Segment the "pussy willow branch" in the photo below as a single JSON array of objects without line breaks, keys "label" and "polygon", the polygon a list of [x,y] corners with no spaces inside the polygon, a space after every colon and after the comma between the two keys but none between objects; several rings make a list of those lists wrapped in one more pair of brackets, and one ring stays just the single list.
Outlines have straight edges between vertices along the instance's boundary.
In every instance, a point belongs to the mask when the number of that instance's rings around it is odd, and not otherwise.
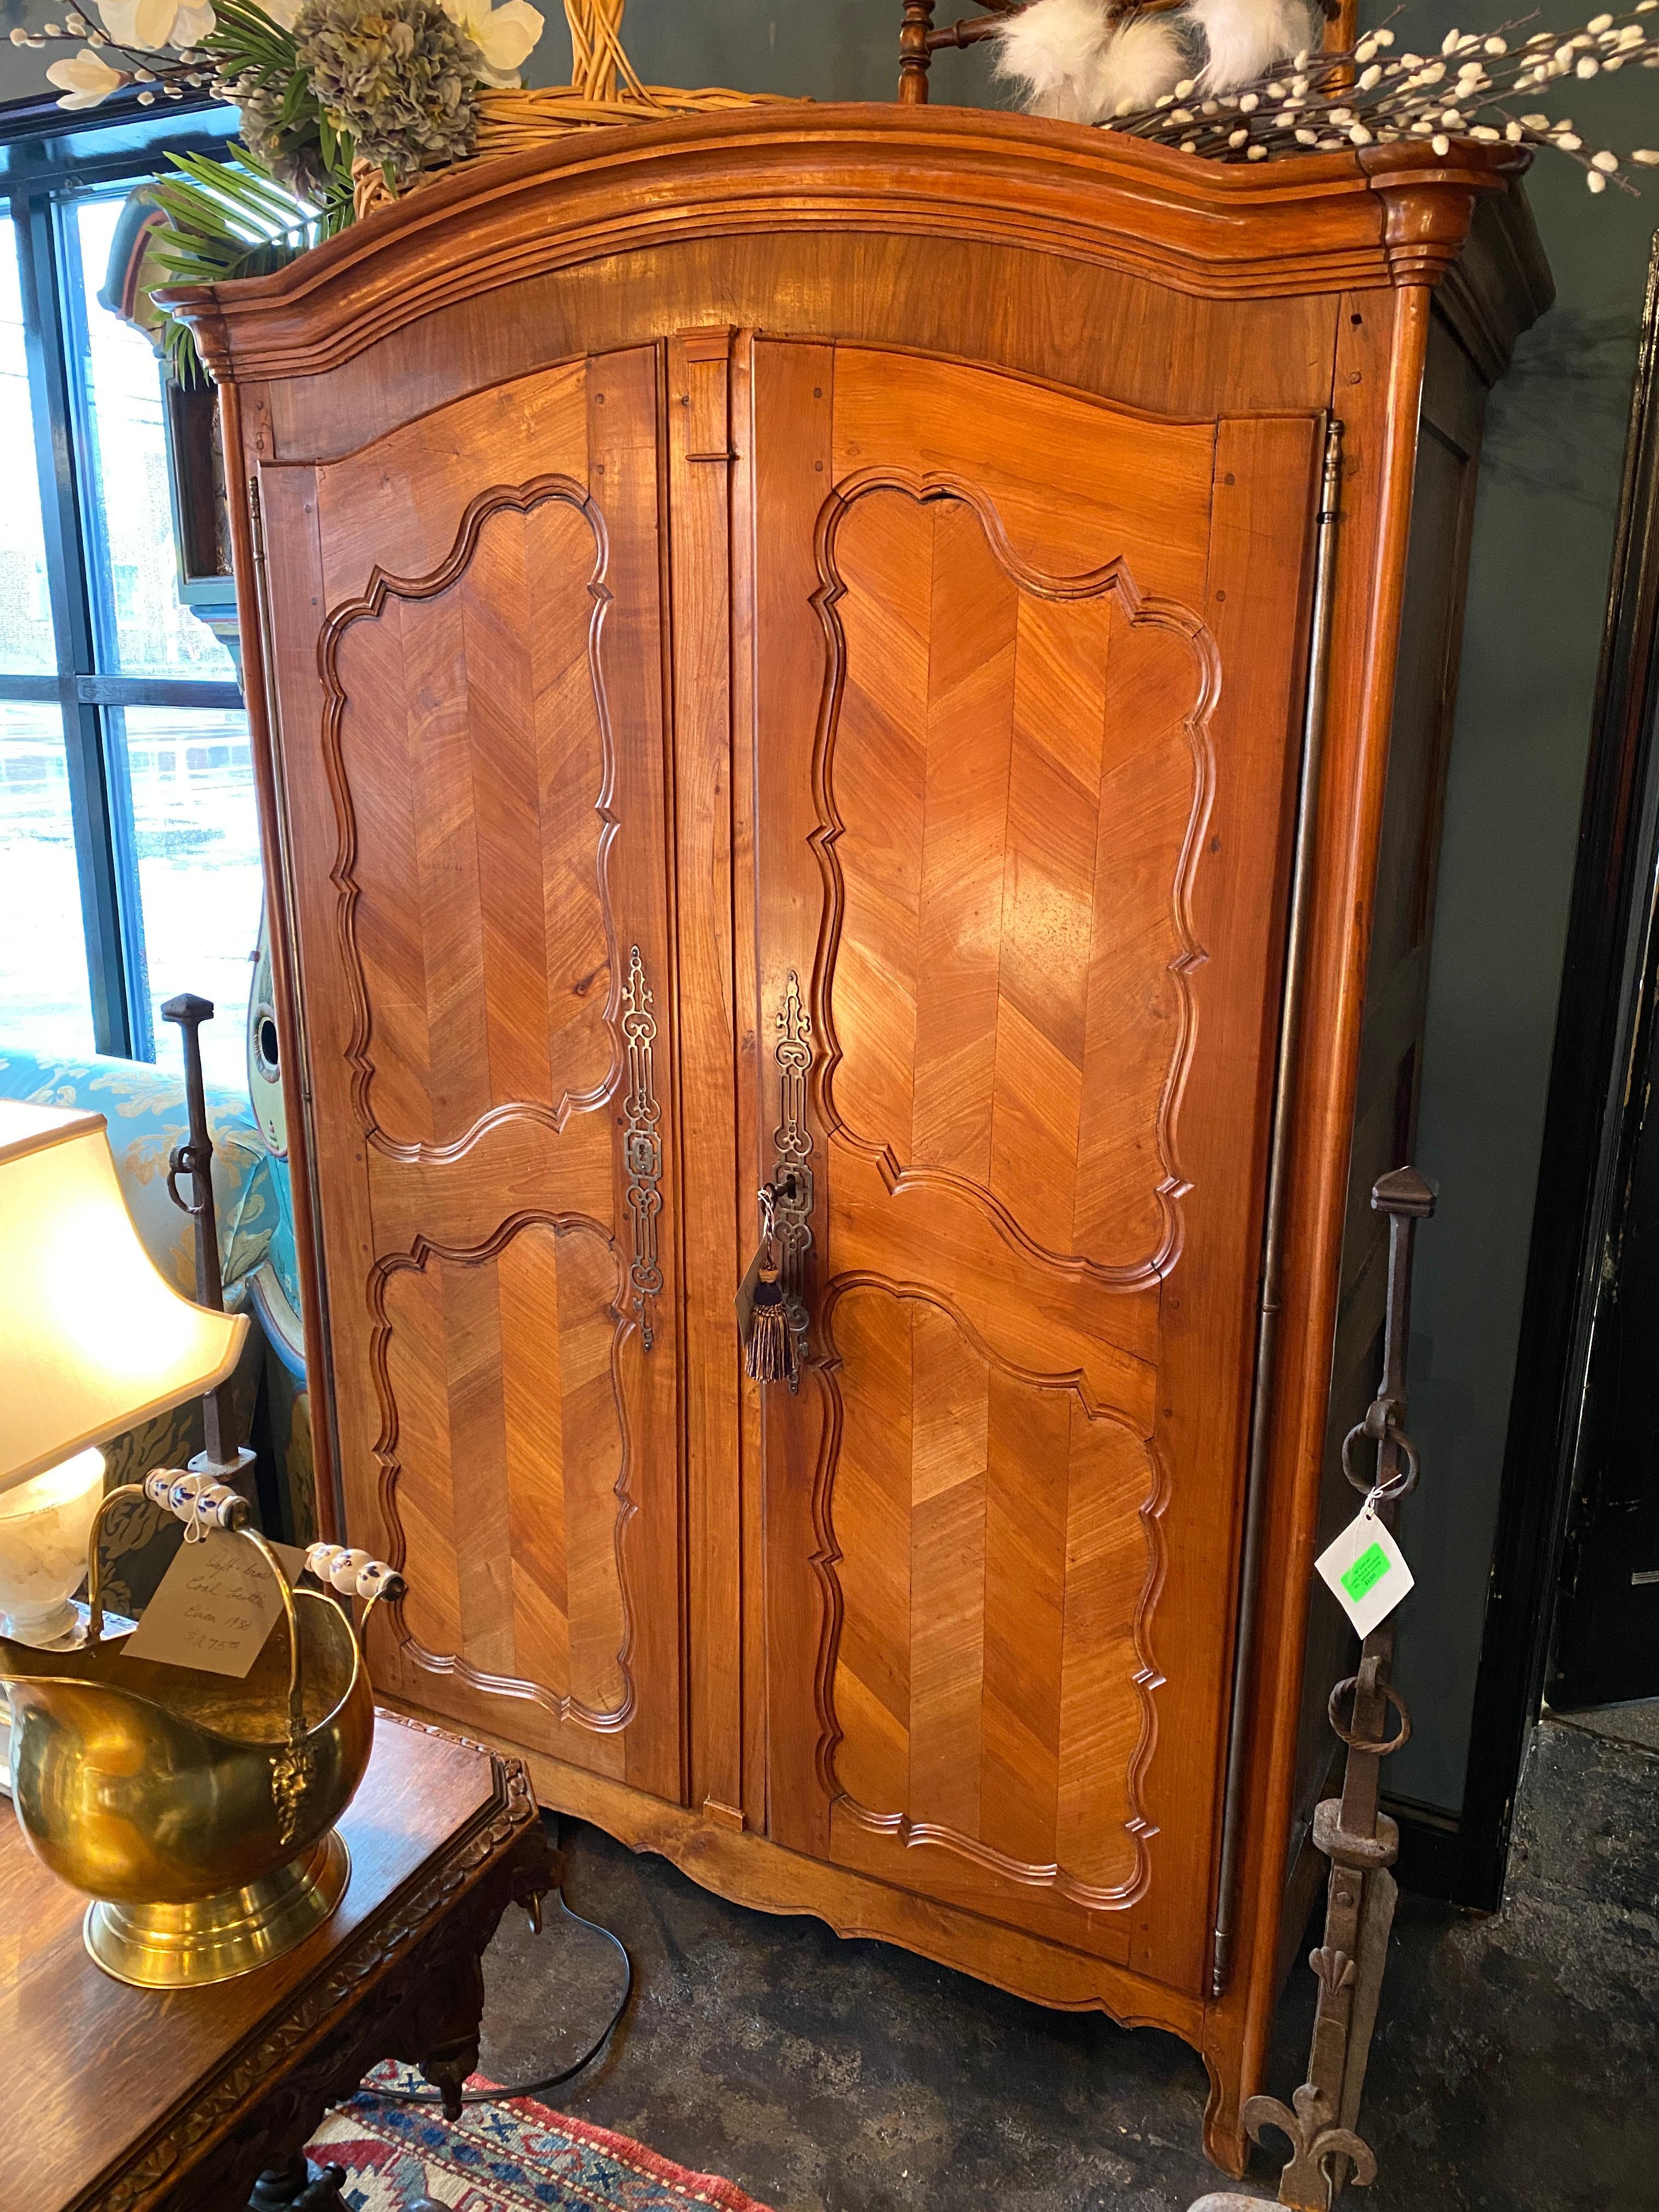
[{"label": "pussy willow branch", "polygon": [[[1640,0],[1625,15],[1600,14],[1576,32],[1527,31],[1534,15],[1486,33],[1449,32],[1437,53],[1390,52],[1397,40],[1390,20],[1345,52],[1310,52],[1249,85],[1219,94],[1206,91],[1201,73],[1164,94],[1152,109],[1120,115],[1106,126],[1212,158],[1241,161],[1356,146],[1427,141],[1436,153],[1448,152],[1451,137],[1552,149],[1578,162],[1592,191],[1636,190],[1616,153],[1588,147],[1570,118],[1516,110],[1513,103],[1563,77],[1582,82],[1631,65],[1659,69],[1659,27],[1643,21],[1659,9],[1659,0]],[[1641,166],[1659,166],[1659,153],[1638,148],[1627,159]]]},{"label": "pussy willow branch", "polygon": [[[1576,32],[1527,31],[1536,15],[1518,18],[1488,33],[1447,32],[1437,53],[1391,52],[1397,41],[1391,18],[1345,52],[1311,51],[1249,85],[1218,93],[1206,90],[1202,72],[1162,96],[1152,109],[1118,115],[1106,127],[1211,158],[1255,161],[1275,155],[1423,140],[1444,154],[1452,137],[1550,149],[1578,163],[1592,191],[1637,190],[1614,151],[1589,147],[1570,118],[1516,110],[1515,100],[1563,78],[1583,81],[1632,65],[1659,69],[1659,28],[1641,20],[1659,11],[1659,0],[1638,0],[1624,14],[1601,13]],[[140,86],[139,104],[218,84],[215,56],[188,51],[178,56],[126,47],[73,11],[64,27],[50,23],[39,31],[12,30],[12,43],[39,49],[52,43],[82,44],[120,61],[122,77]],[[1626,158],[1639,166],[1659,166],[1659,152],[1637,148]]]},{"label": "pussy willow branch", "polygon": [[158,94],[168,99],[180,99],[186,89],[206,88],[214,82],[214,72],[207,57],[188,50],[177,54],[124,46],[76,12],[69,14],[64,26],[49,22],[35,32],[15,28],[9,33],[11,44],[39,50],[54,43],[90,48],[129,81],[140,86],[139,104],[152,105]]}]

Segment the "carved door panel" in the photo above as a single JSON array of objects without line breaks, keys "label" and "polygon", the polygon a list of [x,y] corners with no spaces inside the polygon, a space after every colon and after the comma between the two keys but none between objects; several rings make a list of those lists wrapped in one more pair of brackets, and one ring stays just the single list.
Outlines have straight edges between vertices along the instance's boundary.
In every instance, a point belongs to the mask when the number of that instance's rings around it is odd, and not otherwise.
[{"label": "carved door panel", "polygon": [[805,1210],[792,1220],[810,1352],[797,1392],[768,1384],[761,1420],[766,1524],[769,1823],[777,1840],[1200,1990],[1205,1972],[1224,1738],[1277,1000],[1304,667],[1318,424],[1310,416],[1167,422],[988,371],[893,351],[757,341],[752,350],[757,1180],[792,1166]]},{"label": "carved door panel", "polygon": [[270,540],[283,554],[268,580],[313,1102],[341,1482],[351,1540],[409,1562],[410,1593],[374,1653],[378,1679],[395,1693],[672,1798],[682,1789],[672,1054],[668,990],[655,351],[645,348],[544,373],[456,402],[331,466],[262,471]]}]

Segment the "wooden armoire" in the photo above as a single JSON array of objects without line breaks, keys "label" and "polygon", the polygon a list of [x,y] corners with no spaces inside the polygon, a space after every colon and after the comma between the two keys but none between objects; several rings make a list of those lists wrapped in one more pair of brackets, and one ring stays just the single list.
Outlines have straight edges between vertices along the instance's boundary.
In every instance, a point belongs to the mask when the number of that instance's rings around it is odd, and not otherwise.
[{"label": "wooden armoire", "polygon": [[[1232,167],[1066,125],[946,107],[780,106],[599,133],[453,174],[268,278],[180,296],[222,394],[270,884],[324,1512],[410,1577],[373,1653],[386,1694],[526,1753],[541,1795],[738,1900],[890,1940],[1032,1998],[1172,2029],[1206,2057],[1211,2154],[1236,2172],[1279,1980],[1283,1897],[1325,1746],[1302,1722],[1304,1661],[1331,1381],[1364,1402],[1382,1286],[1363,1191],[1410,1146],[1444,756],[1484,393],[1549,292],[1511,150],[1392,149]],[[775,1186],[802,1360],[797,1387],[745,1378],[733,1297],[758,1245],[758,1187]]]}]

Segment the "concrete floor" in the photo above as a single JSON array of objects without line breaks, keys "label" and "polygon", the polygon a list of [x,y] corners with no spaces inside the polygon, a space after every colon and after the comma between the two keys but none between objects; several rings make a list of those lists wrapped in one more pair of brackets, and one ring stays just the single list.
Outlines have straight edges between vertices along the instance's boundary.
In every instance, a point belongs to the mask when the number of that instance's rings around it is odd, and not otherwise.
[{"label": "concrete floor", "polygon": [[[662,1860],[635,1857],[595,1830],[562,1823],[571,1905],[617,1930],[634,1959],[637,1991],[609,2057],[550,2100],[696,2168],[725,2173],[779,2212],[1176,2212],[1219,2182],[1198,2148],[1206,2078],[1200,2061],[1172,2038],[1036,2008],[874,1942],[842,1942],[816,1922],[751,1914],[704,1893]],[[1553,1722],[1538,1731],[1523,1787],[1504,1910],[1485,1920],[1408,1897],[1401,1901],[1362,2125],[1381,2160],[1378,2184],[1345,2200],[1386,2212],[1632,2212],[1659,2204],[1659,1752]],[[554,1915],[538,1939],[514,1915],[489,1954],[484,2067],[499,2081],[550,2071],[592,2039],[621,1984],[617,1954],[599,1938]],[[1269,2087],[1284,2095],[1302,2078],[1313,1981],[1298,1971],[1281,2008]],[[1271,2199],[1278,2167],[1261,2159],[1249,2185]]]},{"label": "concrete floor", "polygon": [[1563,1725],[1577,1727],[1606,1738],[1659,1751],[1659,1699],[1645,1699],[1588,1711],[1552,1716]]}]

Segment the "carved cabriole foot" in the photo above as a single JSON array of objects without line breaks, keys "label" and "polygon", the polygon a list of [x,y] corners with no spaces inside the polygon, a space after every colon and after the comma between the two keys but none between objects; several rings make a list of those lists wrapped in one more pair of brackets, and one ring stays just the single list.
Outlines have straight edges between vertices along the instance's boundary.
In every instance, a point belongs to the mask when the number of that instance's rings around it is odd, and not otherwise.
[{"label": "carved cabriole foot", "polygon": [[459,2119],[463,2109],[462,2093],[466,2080],[477,2069],[479,2052],[478,2037],[475,2034],[429,2052],[420,2062],[419,2069],[424,2080],[441,2093],[445,2118],[453,2124]]},{"label": "carved cabriole foot", "polygon": [[[140,2201],[163,2212],[343,2212],[344,2199],[325,2173],[310,2169],[299,2194],[281,2194],[283,2185],[301,2182],[301,2148],[329,2109],[349,2098],[376,2065],[390,2057],[419,2067],[450,2103],[476,2063],[483,1993],[481,1958],[504,1911],[558,1887],[559,1863],[544,1832],[523,1765],[509,1758],[499,1762],[501,1797],[495,1814],[431,1869],[421,1884],[368,1928],[325,1984],[307,1991],[251,2051],[240,2054],[220,2090],[198,2099],[192,2119],[203,2130],[232,2112],[236,2118],[186,2175],[179,2173],[179,2145],[161,2144],[99,2201],[106,2212],[134,2212]],[[258,2172],[262,2196],[249,2197],[249,2175]],[[422,1724],[399,1717],[394,1724],[419,1731]],[[173,2176],[161,2197],[155,2185]]]},{"label": "carved cabriole foot", "polygon": [[1249,2142],[1239,2113],[1243,2089],[1255,2084],[1242,2081],[1242,2055],[1227,2035],[1228,2022],[1213,2015],[1206,2023],[1206,2040],[1200,2048],[1209,2079],[1209,2094],[1202,2125],[1202,2140],[1205,2154],[1221,2172],[1236,2180],[1243,2178],[1249,2161]]},{"label": "carved cabriole foot", "polygon": [[344,2169],[333,2164],[313,2168],[303,2155],[298,2154],[260,2173],[248,2200],[248,2212],[346,2212],[341,2190],[346,2177]]},{"label": "carved cabriole foot", "polygon": [[[481,1957],[505,1909],[556,1886],[557,1867],[533,1815],[521,1821],[516,1806],[475,1849],[501,1850],[501,1856],[456,1905],[444,1895],[465,1868],[448,1868],[409,1905],[399,1938],[372,1968],[370,1986],[359,1991],[349,2014],[313,2045],[306,2059],[268,2098],[258,2117],[227,2141],[222,2160],[243,2148],[241,2173],[264,2164],[252,2197],[228,2189],[191,2199],[191,2212],[224,2212],[246,2203],[253,2212],[344,2212],[344,2199],[327,2177],[339,2169],[310,2170],[297,2194],[282,2194],[283,2185],[301,2185],[303,2161],[293,2147],[304,2143],[329,2108],[349,2097],[376,2064],[389,2057],[416,2066],[443,2098],[447,2118],[459,2118],[460,2087],[477,2064],[483,1994]],[[402,1946],[430,1920],[426,1933]]]}]

